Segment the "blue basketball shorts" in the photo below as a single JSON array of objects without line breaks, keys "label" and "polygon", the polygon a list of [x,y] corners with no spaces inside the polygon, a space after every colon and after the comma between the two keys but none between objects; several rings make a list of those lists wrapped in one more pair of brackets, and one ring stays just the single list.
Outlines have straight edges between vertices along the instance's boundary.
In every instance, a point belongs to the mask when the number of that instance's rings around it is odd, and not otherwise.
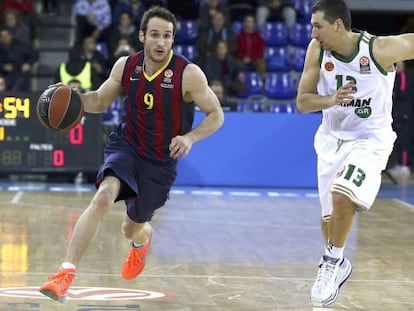
[{"label": "blue basketball shorts", "polygon": [[125,200],[127,214],[132,221],[139,223],[147,222],[151,220],[156,210],[164,205],[168,198],[171,187],[175,180],[177,174],[176,169],[176,161],[162,162],[151,160],[138,156],[131,146],[119,134],[112,132],[108,137],[108,141],[105,147],[104,154],[104,161],[99,170],[97,176],[97,188],[106,176],[115,176],[121,181],[121,187],[118,196],[115,201]]}]

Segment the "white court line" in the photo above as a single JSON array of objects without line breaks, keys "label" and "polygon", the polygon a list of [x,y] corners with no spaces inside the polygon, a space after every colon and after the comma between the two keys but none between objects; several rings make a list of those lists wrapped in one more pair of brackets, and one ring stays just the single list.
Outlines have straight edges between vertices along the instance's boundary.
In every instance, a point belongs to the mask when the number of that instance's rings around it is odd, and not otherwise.
[{"label": "white court line", "polygon": [[248,196],[253,197],[262,196],[262,194],[258,192],[246,191],[233,191],[229,192],[229,195],[234,196]]},{"label": "white court line", "polygon": [[73,192],[92,192],[91,188],[79,186],[65,187],[61,187],[53,186],[49,188],[49,191],[54,192],[68,192],[66,191]]},{"label": "white court line", "polygon": [[414,205],[402,200],[398,199],[393,199],[393,201],[400,203],[400,204],[410,208],[414,210]]},{"label": "white court line", "polygon": [[185,194],[187,193],[183,190],[172,189],[170,192],[172,194],[181,194],[179,195],[184,194]]},{"label": "white court line", "polygon": [[306,192],[305,197],[310,198],[319,198],[319,197],[318,193],[307,193]]},{"label": "white court line", "polygon": [[192,193],[190,194],[195,195],[207,195],[222,196],[224,194],[223,191],[204,190],[195,190],[190,192]]},{"label": "white court line", "polygon": [[19,204],[20,200],[20,199],[24,193],[23,191],[20,191],[16,193],[11,200],[11,203],[14,204]]},{"label": "white court line", "polygon": [[270,191],[272,192],[267,192],[268,196],[273,197],[300,197],[301,195],[297,193],[287,192],[276,192]]}]

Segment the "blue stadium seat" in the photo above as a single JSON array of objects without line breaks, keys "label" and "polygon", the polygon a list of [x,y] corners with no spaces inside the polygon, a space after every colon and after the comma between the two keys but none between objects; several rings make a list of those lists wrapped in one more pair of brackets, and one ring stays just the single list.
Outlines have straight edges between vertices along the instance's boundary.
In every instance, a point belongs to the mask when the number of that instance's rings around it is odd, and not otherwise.
[{"label": "blue stadium seat", "polygon": [[261,112],[268,111],[268,109],[264,97],[259,97],[253,96],[247,99],[242,99],[237,102],[237,111],[240,112]]},{"label": "blue stadium seat", "polygon": [[296,47],[307,47],[311,39],[312,25],[308,23],[295,22],[292,26],[290,31],[289,38],[291,44]]},{"label": "blue stadium seat", "polygon": [[198,54],[197,50],[194,45],[186,44],[175,44],[173,47],[173,49],[174,53],[183,55],[184,56],[190,60],[193,60]]},{"label": "blue stadium seat", "polygon": [[297,112],[295,103],[294,102],[286,103],[278,102],[274,102],[269,105],[269,112],[278,113],[295,113]]},{"label": "blue stadium seat", "polygon": [[266,46],[287,46],[289,42],[289,38],[287,25],[283,22],[267,22],[263,24],[262,31],[262,35]]},{"label": "blue stadium seat", "polygon": [[288,48],[286,47],[274,47],[270,46],[265,48],[264,56],[265,58],[266,66],[266,70],[269,72],[285,72],[290,71],[291,67],[291,62]]},{"label": "blue stadium seat", "polygon": [[252,108],[252,111],[257,112],[263,112],[268,111],[266,103],[264,100],[260,100],[254,101],[256,100],[251,100],[250,104]]},{"label": "blue stadium seat", "polygon": [[250,111],[250,105],[248,101],[249,100],[241,100],[237,102],[237,112],[245,112]]},{"label": "blue stadium seat", "polygon": [[177,23],[177,32],[175,38],[175,43],[180,44],[194,44],[198,35],[198,28],[197,21],[195,20],[178,20]]},{"label": "blue stadium seat", "polygon": [[293,54],[291,66],[292,69],[298,72],[302,72],[303,70],[306,53],[306,49],[302,47],[297,47],[293,49]]},{"label": "blue stadium seat", "polygon": [[312,0],[294,0],[294,7],[297,13],[297,19],[298,21],[309,22],[311,18],[311,16]]},{"label": "blue stadium seat", "polygon": [[237,93],[236,96],[238,98],[247,98],[253,96],[258,96],[262,95],[263,91],[263,84],[262,77],[256,72],[245,72],[244,75],[244,82],[246,86],[246,90],[242,92]]},{"label": "blue stadium seat", "polygon": [[269,72],[267,74],[264,86],[264,95],[270,99],[283,99],[281,100],[289,99],[293,99],[296,93],[294,83],[292,77],[289,73],[276,73]]}]

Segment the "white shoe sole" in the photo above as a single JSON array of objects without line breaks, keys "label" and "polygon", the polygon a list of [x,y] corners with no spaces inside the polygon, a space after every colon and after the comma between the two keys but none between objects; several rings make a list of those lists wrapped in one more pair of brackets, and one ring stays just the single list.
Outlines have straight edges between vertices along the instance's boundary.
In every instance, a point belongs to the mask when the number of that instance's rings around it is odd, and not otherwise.
[{"label": "white shoe sole", "polygon": [[332,295],[328,298],[322,301],[316,301],[311,299],[314,306],[319,307],[325,307],[330,305],[334,303],[337,299],[339,295],[339,291],[342,286],[349,278],[352,272],[352,266],[348,259],[344,258],[344,263],[345,261],[347,262],[343,276],[336,282],[338,283],[336,289]]}]

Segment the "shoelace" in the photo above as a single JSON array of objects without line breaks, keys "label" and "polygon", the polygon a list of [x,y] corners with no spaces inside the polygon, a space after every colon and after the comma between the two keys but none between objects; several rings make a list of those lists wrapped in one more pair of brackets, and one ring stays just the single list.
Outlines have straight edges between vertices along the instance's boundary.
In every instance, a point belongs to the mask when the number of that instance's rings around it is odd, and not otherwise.
[{"label": "shoelace", "polygon": [[127,258],[127,262],[133,264],[131,265],[136,265],[140,263],[141,263],[141,261],[138,255],[138,252],[135,250],[133,250],[133,252],[132,250]]},{"label": "shoelace", "polygon": [[54,275],[48,277],[49,280],[51,281],[58,282],[62,282],[62,281],[66,283],[70,283],[71,281],[72,276],[73,278],[73,273],[69,273],[64,271],[60,271]]},{"label": "shoelace", "polygon": [[317,279],[319,284],[327,284],[331,282],[335,271],[336,265],[332,263],[326,262],[328,261],[323,261],[319,270],[318,273]]}]

